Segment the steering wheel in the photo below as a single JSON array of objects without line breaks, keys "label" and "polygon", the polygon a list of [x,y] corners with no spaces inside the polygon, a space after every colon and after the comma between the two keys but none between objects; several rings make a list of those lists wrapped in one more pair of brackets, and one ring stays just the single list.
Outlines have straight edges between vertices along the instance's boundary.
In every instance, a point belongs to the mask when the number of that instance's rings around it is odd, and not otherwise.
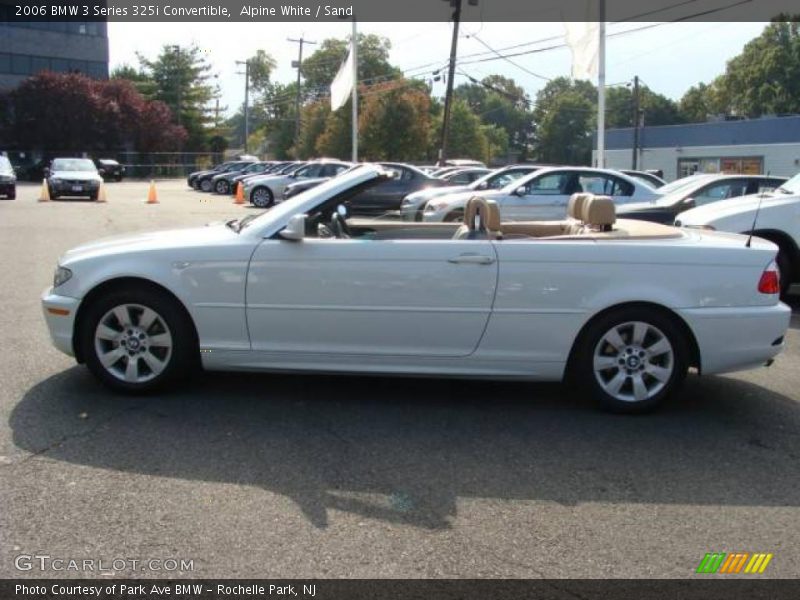
[{"label": "steering wheel", "polygon": [[350,230],[345,220],[338,212],[334,212],[331,216],[330,227],[336,238],[343,239],[350,238]]}]

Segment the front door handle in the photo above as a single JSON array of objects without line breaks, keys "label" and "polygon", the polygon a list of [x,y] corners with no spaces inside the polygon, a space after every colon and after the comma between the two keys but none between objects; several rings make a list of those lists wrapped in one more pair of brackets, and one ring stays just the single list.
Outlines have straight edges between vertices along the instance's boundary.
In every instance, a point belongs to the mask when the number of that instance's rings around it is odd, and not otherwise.
[{"label": "front door handle", "polygon": [[469,264],[488,265],[494,263],[495,259],[489,256],[474,254],[464,254],[448,259],[448,262],[455,264]]}]

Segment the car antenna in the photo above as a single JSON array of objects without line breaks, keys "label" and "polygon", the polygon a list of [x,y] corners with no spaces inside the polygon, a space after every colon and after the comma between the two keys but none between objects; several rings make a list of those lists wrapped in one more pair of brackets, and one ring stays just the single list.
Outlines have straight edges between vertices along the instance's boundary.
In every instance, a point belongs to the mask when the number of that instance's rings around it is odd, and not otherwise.
[{"label": "car antenna", "polygon": [[[759,199],[755,213],[753,221],[745,247],[750,248],[753,236],[760,210],[763,200],[765,193],[759,194]],[[769,176],[770,172],[769,170],[766,176]]]}]

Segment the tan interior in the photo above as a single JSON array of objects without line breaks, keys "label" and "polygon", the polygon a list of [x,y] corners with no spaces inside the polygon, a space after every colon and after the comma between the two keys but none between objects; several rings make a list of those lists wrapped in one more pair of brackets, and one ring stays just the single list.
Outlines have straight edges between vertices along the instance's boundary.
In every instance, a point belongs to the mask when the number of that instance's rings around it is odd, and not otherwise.
[{"label": "tan interior", "polygon": [[571,197],[567,208],[568,216],[564,221],[502,222],[499,209],[496,202],[479,197],[473,197],[466,203],[464,223],[455,234],[455,239],[467,239],[471,237],[487,237],[491,239],[507,240],[537,238],[560,239],[575,237],[595,239],[650,239],[679,238],[684,234],[672,227],[644,221],[632,220],[617,221],[613,199],[606,196],[597,196],[580,192]]}]

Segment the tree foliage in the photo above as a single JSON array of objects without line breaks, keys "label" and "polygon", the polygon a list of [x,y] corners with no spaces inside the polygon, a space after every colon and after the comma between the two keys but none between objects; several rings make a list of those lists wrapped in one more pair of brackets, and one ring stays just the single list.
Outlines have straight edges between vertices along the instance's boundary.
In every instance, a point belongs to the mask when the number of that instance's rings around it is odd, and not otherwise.
[{"label": "tree foliage", "polygon": [[167,105],[174,116],[175,122],[187,131],[187,150],[202,150],[206,148],[214,115],[209,105],[216,97],[216,91],[209,82],[211,78],[211,68],[197,45],[185,47],[170,45],[164,45],[157,57],[151,60],[139,54],[140,70],[150,82],[150,89],[145,92],[150,99],[161,101]]},{"label": "tree foliage", "polygon": [[429,92],[418,87],[409,87],[408,82],[401,80],[397,82],[382,83],[372,86],[361,107],[359,117],[360,151],[366,160],[396,160],[403,161],[424,159],[431,126]]},{"label": "tree foliage", "polygon": [[122,79],[96,80],[81,74],[62,74],[43,72],[24,81],[9,97],[15,117],[7,134],[20,147],[56,152],[114,151],[133,146],[138,151],[147,152],[177,149],[186,137],[185,129],[173,124],[170,110],[163,102],[144,99],[131,82]]}]

